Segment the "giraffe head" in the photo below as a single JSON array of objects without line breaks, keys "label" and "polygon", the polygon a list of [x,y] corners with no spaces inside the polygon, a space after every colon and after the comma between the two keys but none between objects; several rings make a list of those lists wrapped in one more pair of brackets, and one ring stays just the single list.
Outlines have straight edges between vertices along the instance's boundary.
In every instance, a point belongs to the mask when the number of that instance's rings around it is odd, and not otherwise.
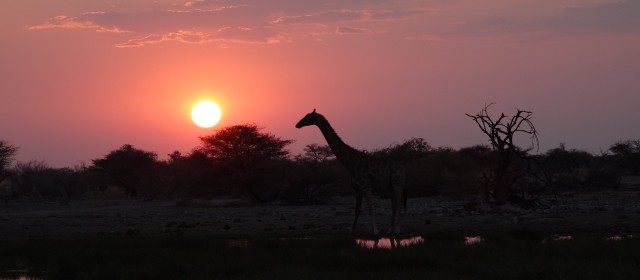
[{"label": "giraffe head", "polygon": [[314,125],[318,125],[318,124],[321,119],[322,118],[320,114],[316,113],[315,109],[310,113],[308,114],[304,117],[296,124],[296,128],[301,128],[307,126]]}]

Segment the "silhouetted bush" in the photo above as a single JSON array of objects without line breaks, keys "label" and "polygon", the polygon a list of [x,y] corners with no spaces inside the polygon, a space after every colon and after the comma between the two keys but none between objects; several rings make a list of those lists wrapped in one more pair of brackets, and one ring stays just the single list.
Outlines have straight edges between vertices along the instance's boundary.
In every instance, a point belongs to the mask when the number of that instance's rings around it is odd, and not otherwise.
[{"label": "silhouetted bush", "polygon": [[43,175],[49,167],[43,162],[35,161],[31,161],[26,163],[18,162],[15,167],[15,171],[13,181],[13,197],[23,197],[27,196],[32,197],[40,197],[40,193],[38,191],[38,184],[42,184],[45,180],[43,180]]},{"label": "silhouetted bush", "polygon": [[560,144],[560,146],[550,150],[544,154],[542,159],[548,186],[556,191],[572,190],[584,188],[588,178],[591,167],[594,163],[594,159],[592,155],[586,152],[573,149],[567,150],[564,144]]},{"label": "silhouetted bush", "polygon": [[230,188],[228,180],[220,168],[204,153],[198,149],[194,149],[188,154],[184,155],[177,151],[169,155],[169,159],[167,162],[167,173],[171,175],[168,179],[173,184],[172,192],[177,196],[181,196],[205,198],[210,198],[220,194]]},{"label": "silhouetted bush", "polygon": [[342,165],[337,161],[330,148],[326,145],[319,145],[314,143],[308,145],[303,149],[304,153],[295,157],[295,161],[288,167],[287,176],[288,186],[281,195],[286,200],[290,203],[297,204],[305,204],[309,203],[316,204],[324,203],[329,196],[345,193],[352,193],[353,191],[350,186],[349,175]]},{"label": "silhouetted bush", "polygon": [[94,169],[108,174],[115,183],[123,187],[129,196],[136,197],[143,193],[140,192],[144,190],[146,196],[150,194],[147,183],[143,180],[153,180],[149,178],[157,175],[159,162],[157,159],[157,154],[153,152],[149,152],[138,149],[127,143],[120,148],[107,154],[104,158],[92,160]]},{"label": "silhouetted bush", "polygon": [[640,139],[635,140],[619,141],[610,146],[609,150],[612,154],[612,158],[615,162],[615,165],[621,169],[622,173],[633,175],[640,175]]},{"label": "silhouetted bush", "polygon": [[32,161],[25,163],[17,163],[15,167],[12,185],[12,197],[25,197],[38,198],[42,197],[61,198],[78,197],[81,191],[77,191],[77,172],[69,168],[62,168],[58,169],[48,167],[45,163],[37,161]]},{"label": "silhouetted bush", "polygon": [[[257,125],[240,125],[221,129],[212,135],[201,138],[203,146],[194,148],[190,153],[173,152],[166,161],[157,160],[157,154],[125,145],[92,162],[91,167],[52,168],[41,162],[16,163],[12,169],[7,167],[18,149],[0,140],[0,174],[7,180],[0,180],[0,197],[5,200],[13,198],[44,198],[113,197],[127,196],[139,198],[172,197],[214,198],[219,197],[251,197],[254,202],[266,202],[279,199],[296,204],[322,203],[333,195],[353,195],[349,174],[326,145],[308,144],[302,154],[290,159],[286,146],[292,142],[264,132]],[[511,201],[546,192],[620,189],[623,176],[638,175],[640,167],[640,140],[617,141],[609,148],[610,154],[594,155],[584,151],[566,148],[563,144],[542,154],[530,155],[518,147],[511,147],[507,169],[503,170],[503,179],[508,180]],[[373,151],[371,155],[404,163],[407,171],[407,186],[409,197],[444,195],[460,198],[478,197],[481,193],[488,202],[496,191],[497,172],[504,167],[505,154],[487,145],[477,145],[456,150],[451,148],[432,148],[423,138],[412,138],[405,142]],[[373,194],[385,196],[384,192],[377,191]]]},{"label": "silhouetted bush", "polygon": [[[479,165],[470,158],[462,156],[460,153],[450,148],[439,148],[433,152],[427,157],[419,162],[419,167],[424,174],[420,177],[408,180],[411,188],[412,181],[422,182],[423,187],[417,190],[417,195],[424,195],[443,194],[453,196],[463,196],[474,195],[478,193],[480,180],[481,169]],[[414,191],[409,193],[416,193]]]},{"label": "silhouetted bush", "polygon": [[394,160],[407,162],[414,161],[418,160],[428,155],[434,149],[422,138],[412,138],[407,140],[400,144],[393,145],[386,148],[375,150],[372,154],[375,156],[389,159]]}]

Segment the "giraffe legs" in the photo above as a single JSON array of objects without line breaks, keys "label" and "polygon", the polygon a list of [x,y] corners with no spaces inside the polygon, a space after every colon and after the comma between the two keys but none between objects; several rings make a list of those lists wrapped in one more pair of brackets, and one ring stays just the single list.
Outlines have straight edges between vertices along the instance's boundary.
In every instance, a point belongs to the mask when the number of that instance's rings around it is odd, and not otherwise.
[{"label": "giraffe legs", "polygon": [[369,216],[370,216],[373,229],[373,235],[378,237],[379,231],[376,224],[375,217],[373,211],[374,207],[374,203],[373,198],[371,186],[369,185],[364,188],[364,197],[368,212]]},{"label": "giraffe legs", "polygon": [[398,233],[399,215],[400,210],[399,207],[404,204],[404,208],[403,215],[406,211],[406,197],[405,178],[402,173],[398,175],[393,177],[391,182],[392,192],[391,198],[392,212],[391,224],[389,230],[389,234],[394,235]]},{"label": "giraffe legs", "polygon": [[388,231],[389,235],[393,235],[397,234],[397,225],[396,225],[398,213],[398,202],[394,194],[391,198],[392,212],[391,223]]},{"label": "giraffe legs", "polygon": [[361,212],[362,200],[362,194],[360,191],[356,191],[356,201],[355,212],[355,216],[352,228],[352,233],[355,232],[355,231],[357,224],[358,219]]},{"label": "giraffe legs", "polygon": [[355,231],[357,224],[358,219],[361,213],[363,196],[371,220],[373,231],[374,236],[377,236],[379,233],[376,223],[373,211],[374,205],[372,190],[372,186],[369,178],[353,177],[352,180],[352,186],[356,193],[356,199],[355,216],[352,231]]}]

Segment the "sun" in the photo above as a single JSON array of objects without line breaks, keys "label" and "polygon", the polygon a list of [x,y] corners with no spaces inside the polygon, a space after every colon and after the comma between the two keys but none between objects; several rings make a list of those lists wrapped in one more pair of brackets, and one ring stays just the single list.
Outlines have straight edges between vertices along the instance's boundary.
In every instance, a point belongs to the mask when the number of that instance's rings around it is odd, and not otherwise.
[{"label": "sun", "polygon": [[193,120],[196,125],[205,128],[209,128],[214,126],[220,121],[222,113],[220,108],[215,102],[205,100],[200,102],[193,106],[191,114]]}]

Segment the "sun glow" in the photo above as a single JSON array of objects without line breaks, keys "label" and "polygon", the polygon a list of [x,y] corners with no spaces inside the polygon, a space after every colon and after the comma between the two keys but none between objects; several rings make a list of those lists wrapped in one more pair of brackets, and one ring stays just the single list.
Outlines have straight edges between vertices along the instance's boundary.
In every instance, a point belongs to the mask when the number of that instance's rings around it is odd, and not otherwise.
[{"label": "sun glow", "polygon": [[212,127],[216,125],[220,121],[222,113],[220,107],[216,103],[209,101],[204,100],[200,102],[193,106],[191,114],[193,120],[195,124],[201,127],[206,128]]}]

